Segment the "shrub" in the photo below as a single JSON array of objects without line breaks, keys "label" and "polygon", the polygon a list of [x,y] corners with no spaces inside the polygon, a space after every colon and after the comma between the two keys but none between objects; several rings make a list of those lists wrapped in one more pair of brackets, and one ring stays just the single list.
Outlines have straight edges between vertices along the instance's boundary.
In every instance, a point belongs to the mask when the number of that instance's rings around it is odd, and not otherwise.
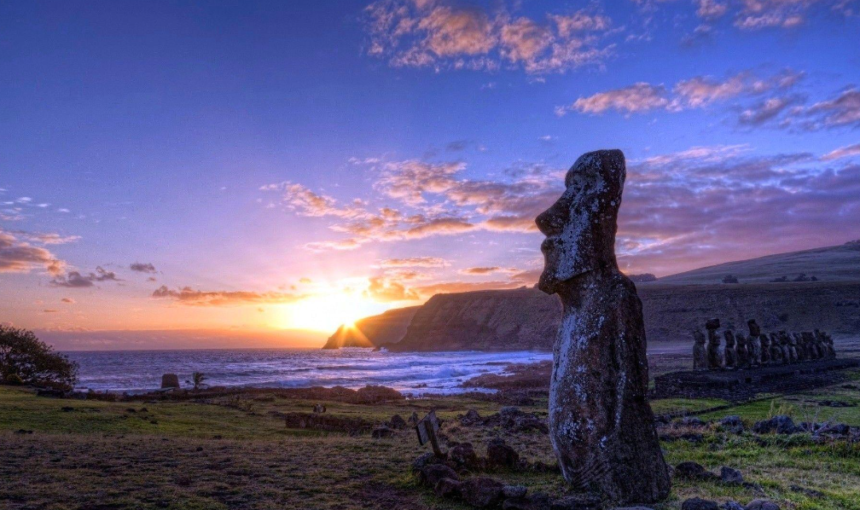
[{"label": "shrub", "polygon": [[72,389],[77,379],[78,364],[69,360],[65,355],[54,352],[52,348],[37,338],[32,331],[5,326],[0,326],[0,379],[8,384],[18,382],[25,384],[45,386],[60,389]]}]

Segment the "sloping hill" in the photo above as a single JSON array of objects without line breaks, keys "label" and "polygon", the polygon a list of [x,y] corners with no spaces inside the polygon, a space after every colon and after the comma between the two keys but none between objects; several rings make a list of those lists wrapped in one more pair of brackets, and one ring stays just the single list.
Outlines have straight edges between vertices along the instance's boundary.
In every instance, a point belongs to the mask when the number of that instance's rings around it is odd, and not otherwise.
[{"label": "sloping hill", "polygon": [[831,282],[860,281],[860,241],[854,241],[843,245],[773,255],[752,259],[725,263],[693,270],[660,278],[655,284],[720,284],[726,275],[732,275],[738,279],[739,283],[766,283],[778,278],[786,277],[789,282],[795,279],[801,274],[805,274],[807,278],[815,277],[818,281]]}]

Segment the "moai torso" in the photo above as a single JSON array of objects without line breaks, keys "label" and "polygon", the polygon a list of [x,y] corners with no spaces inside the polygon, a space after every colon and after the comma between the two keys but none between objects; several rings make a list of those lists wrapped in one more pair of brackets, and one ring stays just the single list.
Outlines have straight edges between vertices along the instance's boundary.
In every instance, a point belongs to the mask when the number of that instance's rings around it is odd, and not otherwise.
[{"label": "moai torso", "polygon": [[761,348],[761,364],[768,365],[772,363],[771,357],[770,340],[766,334],[762,334],[759,336]]},{"label": "moai torso", "polygon": [[797,348],[793,341],[792,337],[785,331],[780,332],[781,341],[784,347],[784,352],[787,357],[788,363],[795,363],[798,361],[798,357]]},{"label": "moai torso", "polygon": [[724,332],[724,337],[726,342],[724,350],[724,364],[726,368],[737,368],[737,354],[734,335],[732,331],[728,330]]},{"label": "moai torso", "polygon": [[802,336],[797,333],[791,333],[793,345],[795,345],[797,350],[798,358],[799,361],[806,361],[809,359],[809,355],[808,348],[803,339]]},{"label": "moai torso", "polygon": [[694,370],[706,370],[709,368],[708,361],[708,357],[705,342],[706,340],[704,334],[698,329],[694,329],[692,333],[694,341],[693,348],[693,354]]},{"label": "moai torso", "polygon": [[812,332],[802,332],[801,334],[806,340],[809,346],[810,354],[810,360],[816,360],[821,359],[822,355],[819,344],[814,336]]}]

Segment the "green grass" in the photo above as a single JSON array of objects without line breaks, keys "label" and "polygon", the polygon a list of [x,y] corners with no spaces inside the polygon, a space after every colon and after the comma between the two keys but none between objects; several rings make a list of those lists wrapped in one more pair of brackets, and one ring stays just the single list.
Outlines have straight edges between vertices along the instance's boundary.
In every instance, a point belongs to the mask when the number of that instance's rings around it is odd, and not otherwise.
[{"label": "green grass", "polygon": [[[300,508],[350,510],[364,508],[423,508],[460,509],[465,507],[439,499],[417,485],[409,467],[413,459],[428,449],[418,446],[413,430],[404,430],[391,439],[373,440],[366,434],[350,438],[347,434],[289,430],[271,412],[310,412],[316,401],[255,396],[200,402],[119,403],[38,398],[28,390],[0,386],[0,509],[140,508],[241,509]],[[670,464],[693,460],[716,472],[723,465],[740,469],[748,481],[758,484],[761,489],[676,481],[669,501],[653,507],[657,510],[679,509],[683,499],[696,496],[723,501],[730,498],[744,503],[761,496],[776,500],[784,510],[860,510],[860,446],[843,443],[818,445],[805,435],[777,436],[729,435],[712,426],[704,432],[701,444],[681,440],[662,443]],[[489,438],[502,436],[530,461],[555,462],[548,437],[538,433],[510,435],[499,429],[461,426],[454,418],[472,407],[485,416],[497,411],[500,405],[464,396],[422,400],[408,400],[372,406],[325,402],[330,414],[380,423],[397,413],[407,419],[414,410],[422,415],[432,407],[445,422],[441,432],[451,440],[472,442],[481,455]],[[860,402],[859,391],[839,387],[742,405],[702,416],[710,420],[737,413],[748,423],[787,411],[798,421],[815,412],[818,420],[829,418],[860,426],[860,407],[834,408],[817,406],[820,400]],[[558,474],[494,473],[498,478],[552,494],[562,494],[566,487]],[[655,413],[696,412],[728,404],[720,400],[665,399],[652,402]],[[824,492],[824,498],[814,499],[789,489],[792,484]],[[545,400],[525,410],[545,413]],[[15,434],[17,429],[33,430],[34,434]]]}]

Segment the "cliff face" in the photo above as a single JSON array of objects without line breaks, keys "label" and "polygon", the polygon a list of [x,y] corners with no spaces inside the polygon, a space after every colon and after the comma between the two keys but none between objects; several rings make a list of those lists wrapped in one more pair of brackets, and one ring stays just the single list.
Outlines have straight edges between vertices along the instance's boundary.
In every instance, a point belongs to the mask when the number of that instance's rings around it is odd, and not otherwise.
[{"label": "cliff face", "polygon": [[561,313],[561,304],[555,296],[549,296],[535,289],[523,288],[514,290],[486,291],[435,295],[422,306],[412,319],[404,337],[399,343],[389,346],[389,350],[408,351],[485,350],[551,350]]},{"label": "cliff face", "polygon": [[356,322],[354,328],[346,328],[342,326],[330,337],[323,349],[334,349],[342,347],[376,347],[396,342],[403,337],[412,318],[420,307],[415,306],[386,311],[382,314],[365,318]]},{"label": "cliff face", "polygon": [[[643,302],[647,340],[651,342],[674,341],[691,341],[691,328],[702,327],[708,318],[719,317],[725,328],[736,329],[747,335],[746,321],[754,317],[765,331],[789,330],[794,331],[821,329],[838,336],[860,335],[860,283],[796,283],[736,285],[674,285],[644,284],[639,286],[638,293]],[[436,295],[415,313],[402,340],[387,348],[398,351],[494,350],[519,350],[523,349],[552,350],[561,314],[560,304],[557,298],[533,289],[517,289]]]}]

